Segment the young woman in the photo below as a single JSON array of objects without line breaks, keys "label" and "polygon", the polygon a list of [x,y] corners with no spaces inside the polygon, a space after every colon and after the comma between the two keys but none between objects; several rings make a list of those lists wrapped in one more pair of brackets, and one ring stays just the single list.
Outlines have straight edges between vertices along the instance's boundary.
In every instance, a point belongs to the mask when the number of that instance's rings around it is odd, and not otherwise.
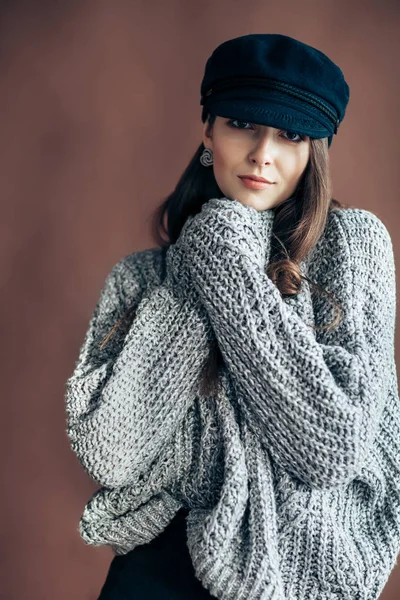
[{"label": "young woman", "polygon": [[377,600],[400,553],[400,411],[394,355],[396,296],[393,247],[387,228],[373,212],[340,204],[332,198],[328,149],[345,113],[350,91],[341,71],[325,54],[291,37],[275,34],[253,34],[229,40],[217,47],[208,59],[201,87],[203,141],[174,190],[155,214],[159,246],[127,255],[116,264],[107,277],[66,390],[67,430],[73,449],[88,474],[101,485],[85,507],[78,528],[86,544],[111,546],[116,553],[99,599],[145,599],[218,598],[222,600]]}]

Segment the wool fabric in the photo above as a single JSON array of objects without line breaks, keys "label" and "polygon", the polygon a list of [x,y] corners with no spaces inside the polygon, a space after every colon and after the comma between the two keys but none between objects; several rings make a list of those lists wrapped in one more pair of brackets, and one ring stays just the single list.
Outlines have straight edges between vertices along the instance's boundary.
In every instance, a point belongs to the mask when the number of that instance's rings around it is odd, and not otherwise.
[{"label": "wool fabric", "polygon": [[[374,213],[360,208],[332,209],[321,237],[301,265],[302,273],[332,293],[342,309],[342,319],[336,329],[313,329],[311,325],[328,325],[334,317],[334,306],[328,296],[315,294],[305,279],[297,296],[283,296],[264,270],[269,262],[275,210],[258,211],[229,198],[212,198],[187,220],[176,243],[165,253],[158,247],[130,253],[115,264],[106,279],[66,389],[67,435],[84,470],[101,486],[86,503],[79,524],[79,533],[88,545],[110,545],[116,554],[123,554],[159,535],[182,507],[189,509],[186,519],[187,544],[197,577],[211,594],[221,600],[375,600],[380,596],[400,553],[400,409],[394,353],[396,306],[395,264],[391,238],[385,225]],[[198,390],[205,361],[216,339],[225,362],[219,372],[217,394],[205,397]],[[131,306],[135,311],[103,346],[101,341]]]}]

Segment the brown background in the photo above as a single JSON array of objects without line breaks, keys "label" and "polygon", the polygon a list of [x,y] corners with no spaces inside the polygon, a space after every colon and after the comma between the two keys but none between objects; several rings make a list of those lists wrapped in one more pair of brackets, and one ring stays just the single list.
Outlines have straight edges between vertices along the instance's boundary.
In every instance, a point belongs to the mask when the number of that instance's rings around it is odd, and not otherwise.
[{"label": "brown background", "polygon": [[[253,2],[228,0],[125,1],[121,0],[2,1],[0,5],[0,135],[2,311],[1,339],[3,344],[1,410],[1,598],[8,600],[96,600],[113,554],[110,548],[85,546],[76,530],[83,507],[96,487],[77,463],[65,434],[64,389],[107,272],[123,255],[155,245],[149,232],[151,212],[171,190],[201,140],[199,89],[205,63],[213,48],[226,39],[247,33],[276,32],[290,35],[321,49],[340,65],[352,90],[346,117],[333,141],[331,152],[335,198],[375,212],[386,224],[392,236],[397,260],[399,249],[399,123],[398,114],[399,82],[396,57],[400,55],[398,2],[310,1]],[[381,598],[394,599],[400,586],[400,572],[396,567]]]}]

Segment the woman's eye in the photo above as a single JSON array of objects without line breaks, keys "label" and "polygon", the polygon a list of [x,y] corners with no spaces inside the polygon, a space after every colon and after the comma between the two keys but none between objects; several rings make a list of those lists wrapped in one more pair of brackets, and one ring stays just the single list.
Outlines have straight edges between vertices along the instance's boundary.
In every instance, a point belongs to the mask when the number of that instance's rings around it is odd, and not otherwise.
[{"label": "woman's eye", "polygon": [[300,134],[294,132],[288,131],[284,131],[284,134],[286,134],[290,136],[298,136],[298,139],[293,139],[289,138],[288,137],[289,141],[298,142],[302,141],[306,138]]},{"label": "woman's eye", "polygon": [[[283,131],[284,136],[290,136],[285,138],[292,142],[297,143],[305,140],[305,136],[288,130]],[[235,119],[231,119],[226,123],[233,128],[238,129],[249,129],[240,125],[250,125],[252,130],[252,123],[246,121]],[[290,137],[292,136],[297,136],[297,138]]]},{"label": "woman's eye", "polygon": [[228,125],[232,126],[233,128],[242,129],[243,129],[242,127],[235,125],[234,124],[234,123],[245,124],[251,125],[251,123],[246,121],[242,121],[237,119],[232,119],[228,121]]}]

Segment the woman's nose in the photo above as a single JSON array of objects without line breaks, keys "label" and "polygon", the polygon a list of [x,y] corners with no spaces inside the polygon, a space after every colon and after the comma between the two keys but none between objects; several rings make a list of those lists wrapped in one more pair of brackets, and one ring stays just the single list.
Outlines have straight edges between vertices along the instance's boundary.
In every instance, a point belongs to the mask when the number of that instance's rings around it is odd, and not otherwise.
[{"label": "woman's nose", "polygon": [[262,164],[269,164],[274,160],[275,152],[274,146],[271,140],[264,140],[256,145],[250,153],[250,159],[253,163]]}]

